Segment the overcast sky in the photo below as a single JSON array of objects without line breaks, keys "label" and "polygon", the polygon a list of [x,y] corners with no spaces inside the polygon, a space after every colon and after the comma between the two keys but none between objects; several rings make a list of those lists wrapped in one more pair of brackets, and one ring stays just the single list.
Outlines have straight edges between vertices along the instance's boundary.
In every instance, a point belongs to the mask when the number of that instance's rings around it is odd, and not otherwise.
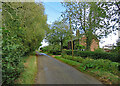
[{"label": "overcast sky", "polygon": [[[61,14],[61,11],[62,13],[65,9],[61,4],[60,2],[43,2],[43,4],[45,8],[45,14],[47,14],[47,22],[48,24],[52,24],[52,22],[53,22],[59,18]],[[117,31],[115,36],[112,32],[107,38],[103,38],[102,41],[101,39],[99,44],[101,48],[105,45],[109,44],[113,44],[114,43],[115,45],[117,38],[118,40],[118,33]],[[49,44],[47,43],[46,43],[43,39],[42,46],[45,46]]]}]

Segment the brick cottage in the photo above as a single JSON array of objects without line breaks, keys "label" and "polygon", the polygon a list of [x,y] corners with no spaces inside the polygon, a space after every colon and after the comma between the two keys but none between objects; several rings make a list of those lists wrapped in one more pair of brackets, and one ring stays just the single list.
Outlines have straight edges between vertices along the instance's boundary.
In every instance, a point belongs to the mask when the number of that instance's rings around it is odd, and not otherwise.
[{"label": "brick cottage", "polygon": [[[78,38],[73,39],[73,48],[75,51],[75,45],[78,44],[78,40],[79,42],[79,44],[85,46],[86,48],[86,38],[84,34],[82,37],[78,39]],[[94,38],[93,37],[92,42],[90,48],[91,51],[93,51],[98,48],[99,48],[99,40]],[[71,39],[68,43],[68,49],[72,49],[71,43]],[[76,33],[76,35],[77,35],[77,34]]]}]

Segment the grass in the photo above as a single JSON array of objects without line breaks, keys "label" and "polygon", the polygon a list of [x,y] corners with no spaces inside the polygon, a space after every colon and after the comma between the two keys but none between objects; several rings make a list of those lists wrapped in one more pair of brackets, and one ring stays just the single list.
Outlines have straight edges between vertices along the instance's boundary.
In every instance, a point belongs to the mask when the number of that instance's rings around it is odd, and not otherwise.
[{"label": "grass", "polygon": [[89,60],[87,59],[80,58],[79,56],[79,62],[77,58],[78,58],[78,57],[75,57],[72,59],[70,55],[70,59],[69,57],[63,58],[59,56],[55,56],[55,58],[61,61],[74,67],[82,72],[89,74],[100,80],[102,82],[104,83],[102,84],[120,84],[119,80],[120,82],[120,77],[116,74],[112,73],[109,71],[101,70],[101,69],[87,68],[86,67],[87,64],[86,64],[82,63],[86,61],[86,63],[88,62],[89,64],[90,60],[91,60],[94,60],[92,59]]},{"label": "grass", "polygon": [[67,64],[71,65],[72,66],[81,65],[79,64],[81,63],[77,62],[67,59],[61,58],[60,56],[56,56],[54,57],[66,63]]},{"label": "grass", "polygon": [[36,60],[36,56],[31,56],[23,58],[25,69],[24,71],[16,81],[16,84],[34,84],[35,79],[37,71],[37,65]]},{"label": "grass", "polygon": [[99,77],[99,80],[106,84],[118,84],[120,80],[119,76],[113,74],[108,71],[97,70],[93,69],[94,70],[90,70],[90,73],[92,73],[98,77]]}]

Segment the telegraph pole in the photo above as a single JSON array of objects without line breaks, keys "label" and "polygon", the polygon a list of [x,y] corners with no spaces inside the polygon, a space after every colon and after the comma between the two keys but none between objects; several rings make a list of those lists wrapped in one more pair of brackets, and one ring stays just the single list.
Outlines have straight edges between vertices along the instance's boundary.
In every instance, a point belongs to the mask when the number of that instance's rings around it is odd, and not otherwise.
[{"label": "telegraph pole", "polygon": [[72,50],[72,58],[73,56],[73,38],[72,33],[71,22],[71,18],[69,17],[70,28],[71,32],[71,38]]}]

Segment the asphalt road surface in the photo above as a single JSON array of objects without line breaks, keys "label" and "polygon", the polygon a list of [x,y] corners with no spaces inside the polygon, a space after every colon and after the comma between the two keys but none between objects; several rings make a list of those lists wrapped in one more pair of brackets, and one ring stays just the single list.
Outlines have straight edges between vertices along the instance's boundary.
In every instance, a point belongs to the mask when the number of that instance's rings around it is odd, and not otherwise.
[{"label": "asphalt road surface", "polygon": [[47,55],[40,55],[42,56],[38,56],[38,73],[36,79],[36,84],[102,84],[101,82],[95,79],[95,78],[90,76],[83,73],[82,73],[74,68],[66,64],[59,61],[54,58],[51,57]]}]

